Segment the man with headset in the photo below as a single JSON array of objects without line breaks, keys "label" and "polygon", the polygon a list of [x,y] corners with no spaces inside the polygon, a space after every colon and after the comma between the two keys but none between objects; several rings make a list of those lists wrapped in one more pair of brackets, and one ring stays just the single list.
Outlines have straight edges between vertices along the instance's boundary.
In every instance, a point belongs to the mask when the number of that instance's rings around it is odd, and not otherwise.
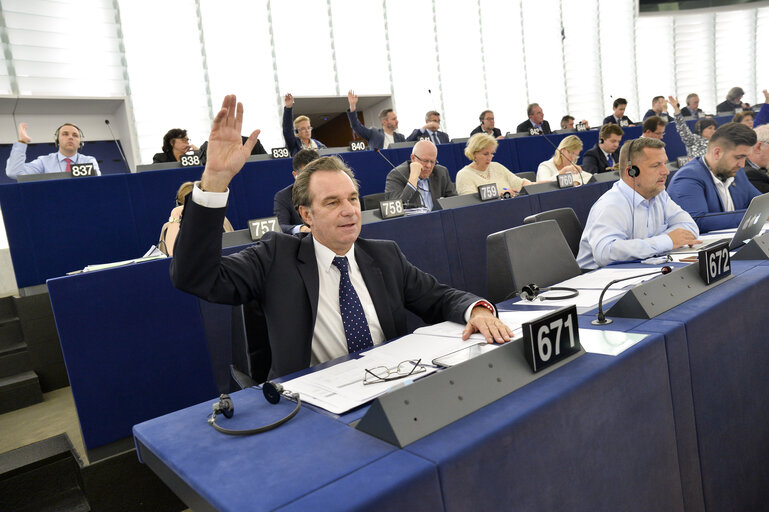
[{"label": "man with headset", "polygon": [[93,164],[94,171],[97,175],[101,175],[97,161],[94,157],[80,154],[78,150],[84,145],[82,131],[74,124],[66,123],[57,128],[55,135],[55,143],[60,151],[41,156],[26,164],[26,156],[27,146],[32,140],[27,133],[27,124],[23,122],[18,125],[18,141],[13,144],[6,166],[6,173],[8,177],[15,179],[20,175],[66,172],[71,172],[71,166],[79,164]]},{"label": "man with headset", "polygon": [[698,228],[692,217],[672,200],[664,189],[668,173],[665,143],[656,139],[643,137],[624,144],[620,153],[621,179],[608,191],[600,197],[592,207],[581,239],[577,262],[582,269],[593,269],[618,262],[647,258],[665,253],[677,248],[698,243]]}]

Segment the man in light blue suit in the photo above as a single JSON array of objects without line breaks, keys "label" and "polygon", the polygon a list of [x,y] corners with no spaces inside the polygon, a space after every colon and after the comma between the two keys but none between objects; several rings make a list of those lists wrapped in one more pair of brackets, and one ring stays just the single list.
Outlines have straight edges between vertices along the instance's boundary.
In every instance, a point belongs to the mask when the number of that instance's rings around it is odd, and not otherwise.
[{"label": "man in light blue suit", "polygon": [[[669,185],[668,191],[672,199],[693,216],[701,232],[733,228],[738,226],[751,199],[761,193],[749,182],[744,170],[745,160],[757,140],[755,131],[739,123],[726,123],[717,129],[709,140],[706,154],[702,157],[697,157],[678,170]],[[725,212],[734,212],[731,216]],[[716,213],[720,215],[707,215]]]}]

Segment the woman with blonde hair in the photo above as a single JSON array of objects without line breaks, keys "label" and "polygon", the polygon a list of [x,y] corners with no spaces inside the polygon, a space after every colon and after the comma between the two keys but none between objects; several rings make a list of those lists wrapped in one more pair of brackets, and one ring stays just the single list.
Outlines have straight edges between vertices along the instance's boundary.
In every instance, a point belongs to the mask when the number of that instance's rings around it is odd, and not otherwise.
[{"label": "woman with blonde hair", "polygon": [[538,168],[536,177],[538,181],[552,181],[556,180],[557,175],[562,174],[570,173],[574,174],[574,181],[575,185],[587,184],[593,175],[584,171],[576,163],[583,148],[582,140],[577,135],[570,135],[561,140],[552,158],[541,163]]},{"label": "woman with blonde hair", "polygon": [[289,93],[284,96],[284,112],[282,128],[286,147],[292,156],[302,149],[308,149],[317,150],[327,147],[323,143],[311,137],[312,131],[312,127],[309,117],[302,115],[293,120],[293,126],[292,124],[294,97]]},{"label": "woman with blonde hair", "polygon": [[460,170],[456,177],[456,186],[458,195],[475,194],[480,185],[496,183],[498,192],[501,195],[508,191],[512,195],[517,194],[522,187],[532,183],[528,180],[520,178],[510,171],[503,165],[492,161],[498,142],[494,137],[486,133],[477,133],[468,140],[464,153],[472,162]]}]

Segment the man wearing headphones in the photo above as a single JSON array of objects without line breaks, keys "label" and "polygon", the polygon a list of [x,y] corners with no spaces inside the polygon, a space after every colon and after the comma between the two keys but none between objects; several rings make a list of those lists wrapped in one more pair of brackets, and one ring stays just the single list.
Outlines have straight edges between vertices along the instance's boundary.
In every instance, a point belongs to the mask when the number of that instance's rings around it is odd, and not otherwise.
[{"label": "man wearing headphones", "polygon": [[677,248],[698,243],[699,230],[692,217],[672,200],[665,190],[665,184],[668,173],[665,143],[656,139],[643,137],[624,144],[620,153],[621,179],[608,191],[600,197],[592,207],[581,239],[577,262],[582,269],[595,269],[612,263],[646,258],[666,253]]},{"label": "man wearing headphones", "polygon": [[616,124],[610,123],[602,126],[599,133],[599,143],[594,146],[583,155],[583,161],[582,166],[584,171],[593,174],[610,171],[618,169],[619,153],[619,148],[622,137],[624,133],[621,127]]},{"label": "man wearing headphones", "polygon": [[6,166],[6,173],[8,177],[15,179],[20,175],[66,172],[71,172],[71,166],[79,164],[93,164],[94,171],[97,175],[101,175],[96,158],[81,154],[77,151],[84,145],[82,132],[76,125],[69,123],[62,124],[55,132],[55,142],[60,151],[39,157],[29,163],[26,163],[26,154],[27,146],[32,140],[27,133],[27,124],[23,122],[18,125],[18,141],[13,144]]},{"label": "man wearing headphones", "polygon": [[481,124],[470,132],[470,136],[483,132],[493,136],[494,138],[499,139],[503,138],[501,130],[495,127],[495,121],[494,112],[490,110],[484,110],[479,117]]}]

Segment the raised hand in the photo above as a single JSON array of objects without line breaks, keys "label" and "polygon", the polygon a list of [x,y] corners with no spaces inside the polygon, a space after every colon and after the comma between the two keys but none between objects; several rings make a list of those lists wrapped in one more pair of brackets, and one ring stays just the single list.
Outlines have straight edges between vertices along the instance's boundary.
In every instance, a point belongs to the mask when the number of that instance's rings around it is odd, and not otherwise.
[{"label": "raised hand", "polygon": [[18,140],[27,143],[31,142],[32,139],[28,136],[27,131],[27,125],[25,122],[21,122],[18,126]]},{"label": "raised hand", "polygon": [[672,96],[668,96],[668,103],[673,106],[674,110],[674,113],[677,114],[680,112],[680,104],[678,100],[671,95]]},{"label": "raised hand", "polygon": [[260,129],[252,132],[245,143],[242,143],[241,133],[243,118],[243,105],[237,102],[235,95],[229,95],[224,98],[221,109],[214,118],[208,144],[206,166],[201,181],[201,188],[206,191],[219,192],[225,192],[230,181],[242,168],[258,139]]},{"label": "raised hand", "polygon": [[294,99],[291,93],[287,93],[284,97],[284,101],[286,109],[287,108],[292,108],[294,103]]},{"label": "raised hand", "polygon": [[351,90],[348,93],[349,110],[352,112],[356,110],[356,106],[358,101],[358,96],[353,92],[355,91]]}]

